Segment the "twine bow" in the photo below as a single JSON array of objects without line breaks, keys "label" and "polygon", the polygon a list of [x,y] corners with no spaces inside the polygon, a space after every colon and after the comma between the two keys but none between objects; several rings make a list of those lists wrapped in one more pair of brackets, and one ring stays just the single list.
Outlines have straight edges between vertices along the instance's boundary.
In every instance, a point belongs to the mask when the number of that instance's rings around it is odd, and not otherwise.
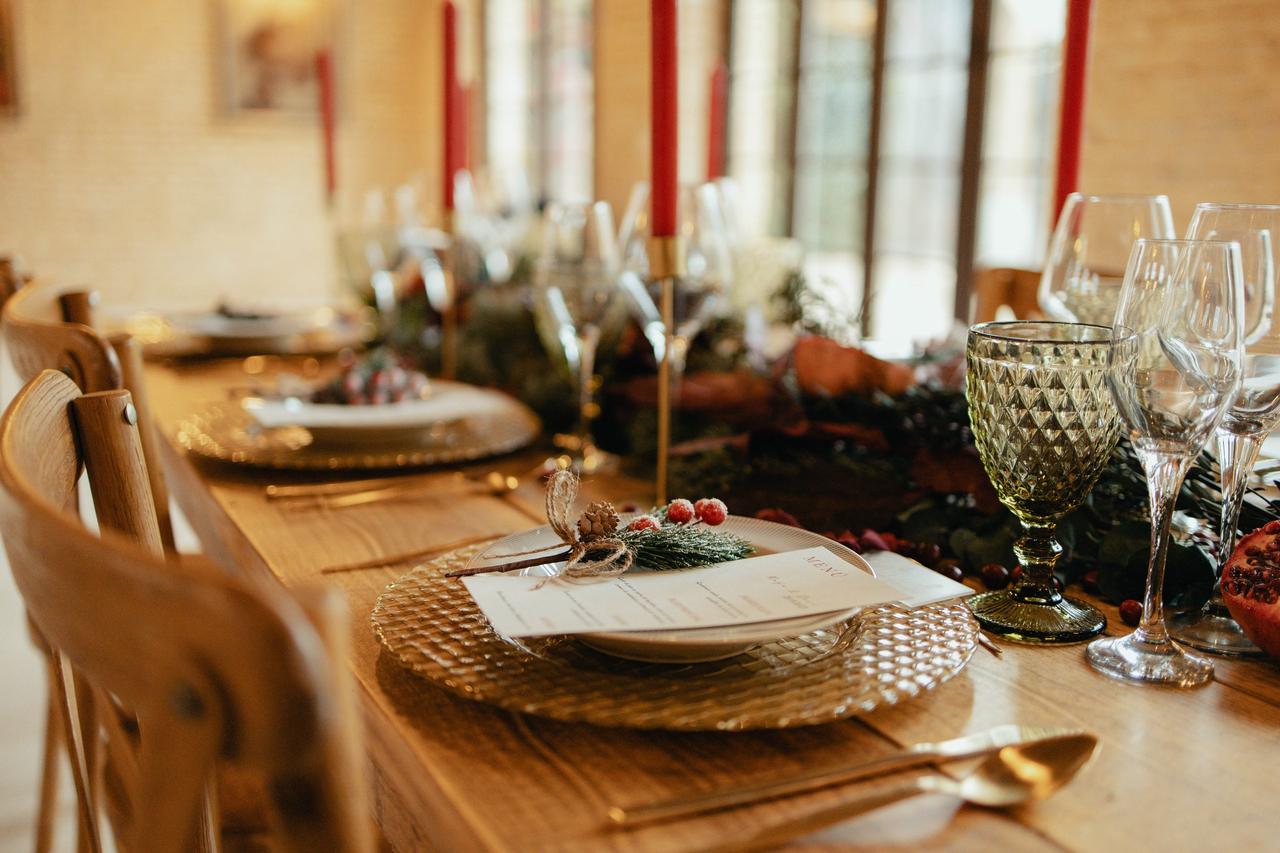
[{"label": "twine bow", "polygon": [[551,528],[570,549],[568,557],[563,564],[552,568],[547,580],[562,577],[572,579],[617,577],[626,572],[633,564],[634,556],[622,539],[612,535],[594,536],[581,536],[572,516],[573,507],[578,491],[578,478],[573,472],[561,469],[552,475],[546,487],[545,504],[548,522]]}]

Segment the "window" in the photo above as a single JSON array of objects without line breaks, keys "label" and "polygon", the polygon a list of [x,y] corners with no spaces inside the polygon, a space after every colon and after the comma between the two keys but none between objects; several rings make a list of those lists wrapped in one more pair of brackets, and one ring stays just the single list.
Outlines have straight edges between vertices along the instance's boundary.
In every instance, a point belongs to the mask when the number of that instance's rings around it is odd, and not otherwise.
[{"label": "window", "polygon": [[504,181],[527,178],[534,192],[545,199],[586,202],[593,196],[593,97],[591,0],[487,0],[483,5],[486,105],[485,162],[492,177]]},{"label": "window", "polygon": [[[741,184],[743,226],[756,233],[794,236],[806,244],[809,275],[835,282],[868,312],[863,324],[873,337],[902,340],[946,334],[954,320],[958,256],[986,265],[1039,266],[1049,228],[1052,154],[1066,0],[737,0],[732,5],[732,56],[729,170]],[[974,18],[979,12],[991,27],[985,54],[970,56]],[[987,56],[985,97],[969,97],[970,73]],[[878,95],[878,147],[870,145]],[[962,176],[976,174],[979,180],[966,191]],[[870,293],[862,292],[869,271]]]}]

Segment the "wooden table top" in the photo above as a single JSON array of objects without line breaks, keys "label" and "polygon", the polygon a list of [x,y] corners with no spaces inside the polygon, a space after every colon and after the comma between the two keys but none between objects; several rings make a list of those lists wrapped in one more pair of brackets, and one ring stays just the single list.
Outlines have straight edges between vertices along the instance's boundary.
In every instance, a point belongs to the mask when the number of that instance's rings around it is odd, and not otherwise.
[{"label": "wooden table top", "polygon": [[[288,511],[264,498],[264,484],[309,479],[203,464],[167,443],[170,485],[211,557],[237,570],[267,573],[289,587],[320,583],[338,586],[348,595],[354,640],[350,663],[364,703],[378,819],[388,840],[401,852],[429,849],[695,850],[832,803],[850,790],[826,791],[689,821],[620,833],[602,828],[609,805],[694,792],[879,755],[916,742],[939,740],[1005,723],[1077,727],[1100,737],[1099,757],[1074,783],[1044,803],[1007,813],[964,807],[937,795],[918,798],[848,823],[803,844],[806,849],[875,849],[905,844],[920,850],[1275,849],[1280,843],[1275,774],[1280,758],[1280,667],[1266,662],[1218,660],[1216,681],[1200,690],[1183,691],[1115,682],[1089,669],[1081,647],[1036,648],[1005,644],[1001,659],[979,649],[964,672],[925,697],[857,719],[778,732],[718,733],[633,732],[545,720],[462,700],[405,670],[381,650],[367,619],[379,592],[412,564],[339,572],[327,568],[425,549],[448,549],[543,523],[539,486],[530,482],[504,498],[485,494],[447,495],[330,510]],[[181,416],[249,381],[239,361],[199,366],[151,366],[147,376],[154,409],[166,436]],[[587,482],[586,489],[616,499],[649,499],[646,484],[613,477]],[[471,466],[471,471],[525,474],[546,454],[524,453]],[[426,482],[454,477],[448,472],[430,471],[411,475]],[[1112,608],[1104,605],[1116,633],[1127,631]]]}]

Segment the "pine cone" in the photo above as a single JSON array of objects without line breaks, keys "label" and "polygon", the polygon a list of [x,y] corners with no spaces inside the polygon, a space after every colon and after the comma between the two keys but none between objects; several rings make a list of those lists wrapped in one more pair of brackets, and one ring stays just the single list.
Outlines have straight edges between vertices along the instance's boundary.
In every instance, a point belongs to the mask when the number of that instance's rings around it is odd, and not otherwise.
[{"label": "pine cone", "polygon": [[577,525],[579,533],[582,539],[589,540],[610,536],[616,533],[620,523],[620,519],[612,504],[606,501],[596,501],[589,504],[578,520]]}]

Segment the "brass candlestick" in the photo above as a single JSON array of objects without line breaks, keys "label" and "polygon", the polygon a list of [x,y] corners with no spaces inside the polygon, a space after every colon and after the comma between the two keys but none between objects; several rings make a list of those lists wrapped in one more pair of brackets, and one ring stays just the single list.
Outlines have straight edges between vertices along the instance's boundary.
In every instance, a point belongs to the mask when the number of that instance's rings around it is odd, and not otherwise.
[{"label": "brass candlestick", "polygon": [[664,331],[664,346],[658,369],[656,489],[656,504],[660,506],[667,504],[668,474],[671,422],[671,400],[670,363],[673,345],[675,323],[674,294],[676,279],[685,273],[684,242],[677,235],[651,237],[647,245],[650,274],[661,286],[661,315]]},{"label": "brass candlestick", "polygon": [[452,210],[446,210],[445,231],[450,237],[447,249],[444,253],[443,269],[448,297],[442,311],[441,364],[441,374],[444,379],[451,380],[456,379],[457,371],[458,343],[457,316],[457,299],[458,291],[456,273],[456,213]]}]

